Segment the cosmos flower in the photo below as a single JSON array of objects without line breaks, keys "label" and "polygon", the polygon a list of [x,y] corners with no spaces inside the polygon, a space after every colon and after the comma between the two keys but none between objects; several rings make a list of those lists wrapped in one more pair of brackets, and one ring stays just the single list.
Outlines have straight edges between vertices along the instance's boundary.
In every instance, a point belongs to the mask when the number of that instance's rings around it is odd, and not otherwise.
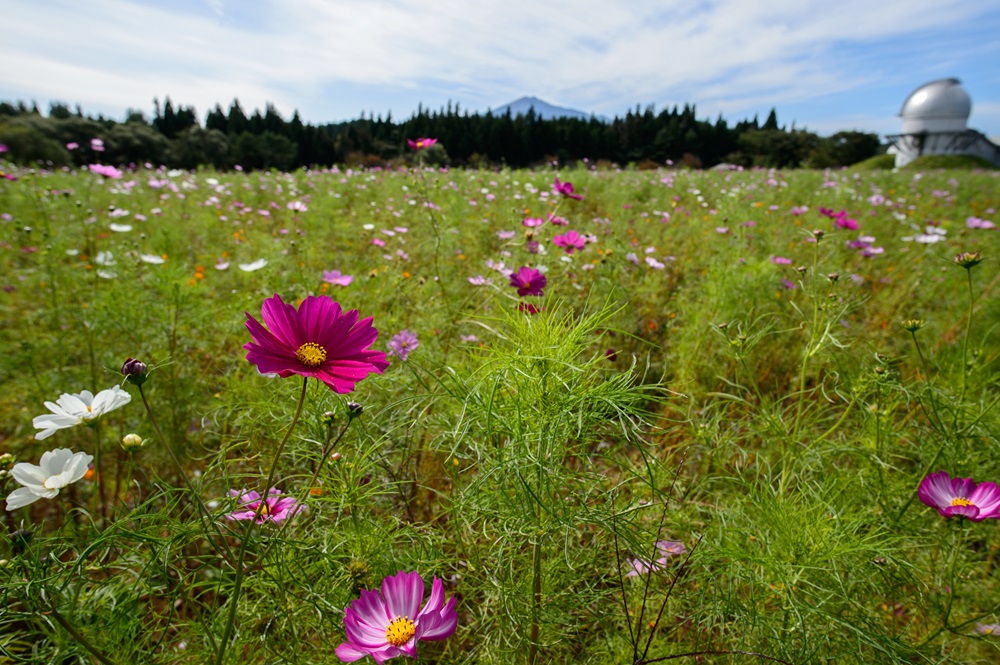
[{"label": "cosmos flower", "polygon": [[407,142],[410,148],[419,151],[430,147],[438,142],[438,139],[434,138],[419,138],[415,140],[411,139],[407,139]]},{"label": "cosmos flower", "polygon": [[664,569],[668,562],[668,557],[683,554],[686,550],[685,544],[679,542],[662,540],[655,543],[657,552],[660,556],[652,563],[637,558],[628,560],[631,569],[626,573],[626,577],[634,577],[651,572],[656,572]]},{"label": "cosmos flower", "polygon": [[410,352],[419,346],[418,338],[415,334],[407,329],[404,329],[391,338],[388,345],[391,353],[403,361],[406,361]]},{"label": "cosmos flower", "polygon": [[165,263],[165,259],[161,256],[149,254],[140,254],[140,260],[146,263],[151,264],[157,265]]},{"label": "cosmos flower", "polygon": [[545,223],[545,220],[540,218],[535,218],[527,217],[522,222],[522,226],[530,228],[539,226]]},{"label": "cosmos flower", "polygon": [[87,168],[93,173],[111,179],[119,179],[123,177],[123,172],[111,165],[91,164]]},{"label": "cosmos flower", "polygon": [[228,491],[231,497],[239,497],[239,507],[225,516],[228,520],[251,520],[257,515],[256,523],[260,524],[270,521],[278,523],[298,513],[303,507],[296,499],[290,496],[282,496],[282,491],[276,488],[271,488],[266,499],[262,499],[257,491],[240,492],[233,490]]},{"label": "cosmos flower", "polygon": [[76,142],[70,142],[65,145],[66,149],[71,151],[75,150],[79,148],[79,144]]},{"label": "cosmos flower", "polygon": [[554,236],[552,239],[553,244],[564,248],[566,254],[571,254],[576,250],[583,249],[586,244],[586,238],[574,230],[570,230],[566,234]]},{"label": "cosmos flower", "polygon": [[1000,624],[986,624],[978,623],[975,630],[978,634],[986,636],[993,636],[995,635],[1000,636]]},{"label": "cosmos flower", "polygon": [[347,641],[337,647],[336,653],[342,662],[353,662],[369,655],[379,664],[402,655],[417,659],[417,643],[422,640],[433,641],[446,639],[454,633],[458,619],[454,596],[445,603],[443,584],[437,577],[433,578],[430,598],[421,609],[424,593],[424,581],[418,573],[400,571],[395,575],[383,579],[380,592],[364,590],[345,610],[344,621]]},{"label": "cosmos flower", "polygon": [[950,478],[946,472],[940,471],[929,475],[922,480],[918,492],[918,497],[924,504],[937,509],[941,516],[948,518],[958,515],[977,522],[987,519],[1000,519],[1000,488],[993,482],[974,483],[971,478]]},{"label": "cosmos flower", "polygon": [[553,191],[566,197],[576,200],[583,200],[583,196],[574,192],[574,188],[572,184],[568,182],[561,182],[557,176],[554,181]]},{"label": "cosmos flower", "polygon": [[95,396],[89,391],[85,390],[77,394],[62,394],[55,403],[46,401],[44,405],[53,413],[36,416],[31,423],[36,429],[43,430],[34,435],[37,440],[46,439],[58,430],[68,428],[97,419],[109,412],[131,402],[131,394],[116,385],[109,389],[101,391]]},{"label": "cosmos flower", "polygon": [[262,317],[267,328],[246,312],[246,325],[253,340],[242,347],[248,351],[247,360],[255,365],[261,374],[274,373],[281,377],[296,375],[317,378],[340,395],[353,392],[356,383],[372,373],[381,374],[388,366],[385,353],[370,348],[378,336],[378,331],[371,325],[372,317],[360,320],[357,309],[343,312],[340,305],[327,296],[307,296],[297,310],[276,294],[262,303]]},{"label": "cosmos flower", "polygon": [[518,271],[510,276],[510,286],[517,288],[517,292],[519,296],[539,296],[543,294],[543,290],[547,283],[547,277],[536,269],[525,266],[521,266]]},{"label": "cosmos flower", "polygon": [[41,498],[55,498],[62,488],[83,478],[88,470],[88,466],[93,459],[91,455],[82,452],[74,453],[68,449],[56,449],[42,454],[39,466],[28,463],[16,463],[9,473],[22,487],[16,489],[6,498],[6,510],[11,511],[30,504]]},{"label": "cosmos flower", "polygon": [[103,140],[98,138],[92,138],[90,144],[93,151],[99,152],[103,152],[105,148]]},{"label": "cosmos flower", "polygon": [[250,263],[245,263],[238,264],[239,269],[245,272],[253,272],[261,269],[267,265],[268,261],[262,258],[257,260]]},{"label": "cosmos flower", "polygon": [[339,286],[347,286],[351,284],[353,280],[353,276],[351,275],[342,274],[339,270],[332,270],[328,271],[324,271],[322,281],[331,284]]},{"label": "cosmos flower", "polygon": [[789,265],[792,263],[791,259],[785,257],[777,256],[772,256],[770,260],[773,264],[780,265]]},{"label": "cosmos flower", "polygon": [[991,229],[995,228],[995,224],[991,221],[972,216],[967,218],[966,223],[966,228]]}]

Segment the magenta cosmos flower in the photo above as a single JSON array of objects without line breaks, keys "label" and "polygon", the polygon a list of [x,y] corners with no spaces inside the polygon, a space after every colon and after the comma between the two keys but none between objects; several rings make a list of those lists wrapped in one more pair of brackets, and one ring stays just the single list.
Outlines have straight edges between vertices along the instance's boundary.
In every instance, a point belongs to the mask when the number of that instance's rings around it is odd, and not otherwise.
[{"label": "magenta cosmos flower", "polygon": [[433,641],[446,639],[454,633],[457,625],[454,596],[445,603],[443,585],[440,579],[433,578],[430,597],[424,607],[420,608],[424,593],[424,583],[419,573],[399,571],[396,575],[387,577],[382,581],[381,592],[362,590],[358,599],[353,601],[345,610],[344,623],[347,641],[336,648],[336,655],[344,662],[353,662],[370,654],[377,664],[402,655],[417,659],[416,644],[422,640]]},{"label": "magenta cosmos flower", "polygon": [[557,176],[554,181],[553,190],[557,193],[569,198],[576,200],[583,200],[583,196],[574,192],[574,188],[572,184],[568,182],[561,182]]},{"label": "magenta cosmos flower", "polygon": [[275,373],[284,378],[294,374],[319,379],[338,394],[352,393],[356,383],[372,373],[381,374],[389,365],[384,352],[369,348],[378,338],[378,332],[371,324],[371,317],[359,321],[357,309],[343,312],[340,305],[327,296],[309,296],[303,300],[298,310],[276,295],[263,301],[261,314],[267,329],[248,312],[246,324],[253,340],[242,347],[247,350],[247,360],[256,365],[260,374]]},{"label": "magenta cosmos flower", "polygon": [[324,271],[323,276],[323,281],[327,283],[339,286],[347,286],[351,284],[353,280],[353,275],[342,274],[339,270],[330,270],[328,271]]},{"label": "magenta cosmos flower", "polygon": [[431,146],[437,143],[439,139],[433,138],[419,138],[415,140],[411,139],[407,139],[408,146],[415,150],[422,150]]},{"label": "magenta cosmos flower", "polygon": [[975,483],[969,478],[950,478],[946,472],[939,471],[924,478],[919,487],[918,496],[923,503],[937,510],[943,517],[962,516],[976,522],[988,519],[1000,519],[1000,487],[994,482]]},{"label": "magenta cosmos flower", "polygon": [[519,296],[542,296],[543,290],[547,283],[547,279],[545,275],[536,269],[525,266],[521,266],[516,273],[512,273],[510,277],[510,286],[517,288],[517,292]]},{"label": "magenta cosmos flower", "polygon": [[553,237],[552,243],[563,248],[567,254],[571,254],[576,250],[582,250],[586,244],[586,238],[573,229],[564,234]]},{"label": "magenta cosmos flower", "polygon": [[285,519],[293,516],[303,508],[295,498],[288,496],[282,496],[282,492],[276,488],[271,488],[266,499],[262,500],[258,492],[250,491],[243,493],[231,489],[229,494],[234,497],[239,497],[239,508],[225,516],[230,520],[251,520],[257,514],[257,524],[272,521],[277,524]]}]

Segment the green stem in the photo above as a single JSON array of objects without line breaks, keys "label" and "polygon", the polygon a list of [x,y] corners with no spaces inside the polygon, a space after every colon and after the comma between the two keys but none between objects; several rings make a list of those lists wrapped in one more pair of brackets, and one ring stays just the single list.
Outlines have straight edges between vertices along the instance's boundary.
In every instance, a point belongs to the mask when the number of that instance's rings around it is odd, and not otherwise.
[{"label": "green stem", "polygon": [[252,532],[263,508],[266,504],[266,500],[277,469],[278,462],[282,451],[287,442],[304,406],[308,377],[303,377],[303,383],[296,410],[289,426],[283,438],[276,448],[273,460],[261,495],[261,499],[253,516],[248,522],[236,563],[233,593],[229,601],[230,606],[223,632],[220,638],[216,661],[216,665],[222,665],[229,643],[235,621],[235,617],[242,588],[242,583],[245,571],[244,566],[245,557]]},{"label": "green stem", "polygon": [[58,611],[52,603],[49,608],[53,618],[85,649],[101,662],[105,665],[115,665],[115,663],[102,652],[99,650],[68,622]]},{"label": "green stem", "polygon": [[962,389],[959,403],[963,402],[966,394],[968,374],[968,361],[967,356],[973,316],[974,300],[975,300],[971,275],[971,268],[967,268],[967,279],[969,294],[969,309],[966,330],[963,347],[962,364]]},{"label": "green stem", "polygon": [[95,499],[96,507],[95,514],[99,514],[103,520],[106,516],[106,497],[101,449],[101,441],[100,418],[94,422],[93,428],[95,440],[95,466],[94,470],[97,477],[97,482],[98,490],[95,494]]},{"label": "green stem", "polygon": [[212,547],[221,555],[232,561],[232,552],[223,535],[215,524],[208,509],[205,505],[200,493],[195,490],[180,461],[172,447],[167,441],[153,413],[141,384],[137,386],[148,417],[161,443],[168,453],[179,475],[185,484],[190,494],[194,497],[201,519],[214,527],[220,543],[225,552],[220,551],[218,546],[211,538],[207,538]]}]

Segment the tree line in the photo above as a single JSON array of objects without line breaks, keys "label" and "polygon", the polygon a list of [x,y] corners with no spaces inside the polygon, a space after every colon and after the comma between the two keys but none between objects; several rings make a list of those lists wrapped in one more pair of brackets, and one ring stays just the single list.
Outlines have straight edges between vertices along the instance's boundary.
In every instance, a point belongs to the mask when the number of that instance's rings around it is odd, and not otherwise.
[{"label": "tree line", "polygon": [[[200,124],[194,107],[176,106],[167,97],[162,106],[156,101],[152,119],[139,110],[128,110],[124,121],[85,115],[79,105],[73,110],[63,103],[53,103],[45,116],[35,104],[0,102],[0,142],[9,148],[5,157],[23,164],[81,165],[89,163],[151,164],[188,169],[200,167],[291,170],[296,168],[340,164],[372,166],[406,163],[414,157],[406,142],[406,138],[435,137],[440,142],[421,154],[427,163],[446,165],[531,167],[557,160],[564,164],[584,159],[645,166],[673,163],[705,168],[721,164],[786,168],[847,166],[882,152],[878,135],[847,130],[825,138],[807,130],[781,127],[773,108],[762,124],[757,117],[730,125],[720,115],[714,122],[697,118],[695,105],[659,110],[638,107],[612,120],[570,118],[542,119],[532,109],[524,115],[472,113],[452,105],[433,111],[420,107],[410,118],[397,122],[388,114],[320,125],[304,124],[297,111],[287,121],[271,104],[248,115],[235,99],[226,111],[218,103]],[[92,138],[102,139],[103,151],[91,148]]]}]

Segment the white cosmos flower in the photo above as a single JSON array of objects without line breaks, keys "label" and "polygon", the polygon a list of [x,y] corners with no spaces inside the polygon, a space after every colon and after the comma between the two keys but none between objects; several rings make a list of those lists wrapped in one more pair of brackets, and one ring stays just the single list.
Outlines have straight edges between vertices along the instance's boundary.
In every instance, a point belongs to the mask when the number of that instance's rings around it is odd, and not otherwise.
[{"label": "white cosmos flower", "polygon": [[102,251],[97,254],[94,260],[95,263],[99,265],[108,267],[116,265],[116,262],[114,258],[112,253],[107,251]]},{"label": "white cosmos flower", "polygon": [[268,263],[266,259],[261,258],[251,263],[243,264],[239,264],[240,270],[247,272],[251,272],[256,271],[266,266]]},{"label": "white cosmos flower", "polygon": [[140,259],[144,262],[150,264],[163,264],[166,260],[160,256],[148,254],[141,254]]},{"label": "white cosmos flower", "polygon": [[130,224],[125,224],[111,223],[109,226],[110,230],[122,233],[131,231],[133,228]]},{"label": "white cosmos flower", "polygon": [[41,498],[53,498],[58,495],[60,489],[83,478],[93,457],[83,452],[74,453],[68,449],[56,449],[42,454],[39,466],[24,462],[15,464],[11,471],[11,476],[24,487],[13,490],[6,500],[6,510],[11,511],[30,504]]},{"label": "white cosmos flower", "polygon": [[53,413],[38,416],[33,419],[33,426],[43,431],[36,433],[35,439],[41,440],[51,436],[56,430],[72,427],[95,419],[130,402],[132,395],[117,385],[109,389],[101,391],[95,396],[89,391],[85,390],[78,394],[62,394],[56,402],[45,402],[45,406]]}]

